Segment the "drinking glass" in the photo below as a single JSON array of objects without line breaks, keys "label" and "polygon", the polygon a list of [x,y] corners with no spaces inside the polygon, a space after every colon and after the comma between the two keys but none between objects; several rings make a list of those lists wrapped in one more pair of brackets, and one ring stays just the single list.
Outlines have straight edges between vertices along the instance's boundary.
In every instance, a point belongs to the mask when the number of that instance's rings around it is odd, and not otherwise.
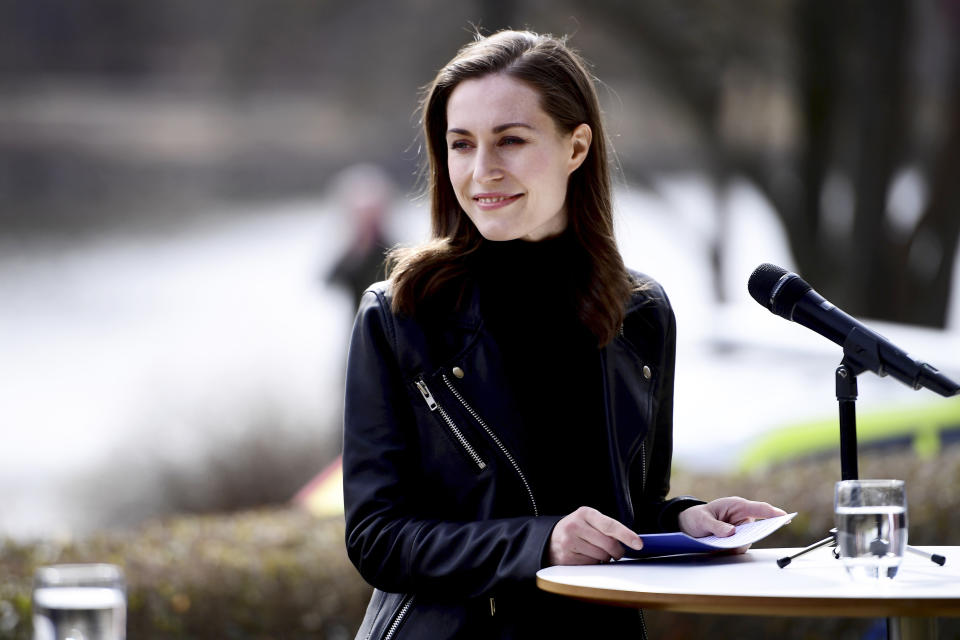
[{"label": "drinking glass", "polygon": [[895,578],[902,560],[908,537],[905,482],[899,480],[848,480],[835,483],[835,519],[837,530],[837,545],[840,557],[849,575],[856,581],[882,581]]},{"label": "drinking glass", "polygon": [[126,629],[126,601],[124,577],[120,567],[108,564],[62,564],[40,567],[35,572],[33,596],[33,612],[34,640],[124,640]]}]

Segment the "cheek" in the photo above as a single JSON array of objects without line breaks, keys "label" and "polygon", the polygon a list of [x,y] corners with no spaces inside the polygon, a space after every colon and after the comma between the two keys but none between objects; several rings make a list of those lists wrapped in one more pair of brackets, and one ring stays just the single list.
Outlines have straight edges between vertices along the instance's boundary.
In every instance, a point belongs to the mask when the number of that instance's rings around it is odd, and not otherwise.
[{"label": "cheek", "polygon": [[463,180],[471,175],[471,171],[469,166],[463,159],[451,156],[446,163],[450,181],[454,187],[462,184]]},{"label": "cheek", "polygon": [[540,185],[543,197],[553,200],[565,200],[568,177],[565,164],[561,164],[553,154],[545,154],[537,159],[535,164],[531,165],[531,175],[535,177],[536,182]]}]

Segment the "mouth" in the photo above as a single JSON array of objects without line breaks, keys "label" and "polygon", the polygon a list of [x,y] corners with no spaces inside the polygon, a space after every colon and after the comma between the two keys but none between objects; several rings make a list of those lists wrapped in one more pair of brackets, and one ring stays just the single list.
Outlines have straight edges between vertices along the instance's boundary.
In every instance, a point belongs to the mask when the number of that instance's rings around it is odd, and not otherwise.
[{"label": "mouth", "polygon": [[473,199],[481,209],[496,209],[507,205],[521,198],[524,194],[519,194],[508,195],[502,194],[486,194],[474,196]]}]

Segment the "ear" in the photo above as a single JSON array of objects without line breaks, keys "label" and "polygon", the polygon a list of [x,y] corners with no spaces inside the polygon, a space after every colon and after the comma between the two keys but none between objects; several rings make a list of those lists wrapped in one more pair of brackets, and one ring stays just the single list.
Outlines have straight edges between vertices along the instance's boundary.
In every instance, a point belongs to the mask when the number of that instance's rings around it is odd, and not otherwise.
[{"label": "ear", "polygon": [[585,123],[582,123],[574,129],[570,135],[571,147],[571,155],[568,162],[568,175],[580,167],[588,155],[592,140],[592,131],[589,125]]}]

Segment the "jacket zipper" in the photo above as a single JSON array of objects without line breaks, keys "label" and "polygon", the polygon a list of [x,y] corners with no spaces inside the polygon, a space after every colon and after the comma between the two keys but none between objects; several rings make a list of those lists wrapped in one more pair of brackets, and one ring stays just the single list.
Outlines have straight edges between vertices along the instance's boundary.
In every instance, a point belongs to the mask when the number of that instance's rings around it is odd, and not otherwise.
[{"label": "jacket zipper", "polygon": [[646,468],[645,453],[645,441],[641,441],[641,447],[640,451],[641,461],[641,470],[642,474],[641,479],[641,488],[642,492],[645,492],[645,485],[647,472]]},{"label": "jacket zipper", "polygon": [[485,469],[486,464],[456,425],[453,420],[449,415],[436,401],[422,377],[420,377],[414,382],[423,397],[430,411],[437,411],[448,426],[449,429],[468,455],[481,470]]},{"label": "jacket zipper", "polygon": [[534,516],[539,516],[539,510],[531,488],[519,465],[513,456],[494,432],[468,403],[450,381],[446,374],[442,374],[443,381],[451,392],[457,399],[468,413],[472,416],[499,448],[514,469],[525,488],[532,506]]},{"label": "jacket zipper", "polygon": [[407,614],[413,603],[413,596],[411,595],[406,596],[406,597],[397,613],[383,637],[383,640],[391,640],[396,633],[403,620]]}]

